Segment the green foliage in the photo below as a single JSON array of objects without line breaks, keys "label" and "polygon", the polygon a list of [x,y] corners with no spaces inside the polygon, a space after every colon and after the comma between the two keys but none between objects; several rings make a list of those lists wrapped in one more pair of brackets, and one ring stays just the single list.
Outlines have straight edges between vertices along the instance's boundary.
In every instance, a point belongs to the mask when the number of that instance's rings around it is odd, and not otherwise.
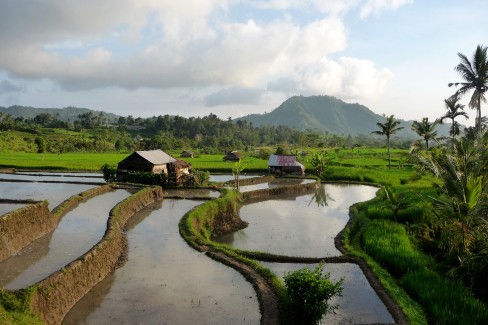
[{"label": "green foliage", "polygon": [[44,138],[40,137],[36,137],[34,141],[37,146],[37,153],[44,153],[46,149],[46,142]]},{"label": "green foliage", "polygon": [[195,180],[196,185],[201,186],[208,186],[210,178],[210,172],[208,171],[204,171],[196,169],[192,169],[191,173],[193,176]]},{"label": "green foliage", "polygon": [[113,182],[117,180],[117,167],[113,166],[110,166],[110,165],[106,163],[100,168],[103,174],[104,180],[107,182]]},{"label": "green foliage", "polygon": [[162,186],[174,185],[176,184],[170,184],[170,180],[168,178],[166,174],[162,173],[157,174],[150,172],[130,172],[123,175],[121,181],[131,183]]},{"label": "green foliage", "polygon": [[365,252],[372,257],[382,265],[386,267],[392,274],[398,277],[410,271],[418,270],[427,267],[431,262],[428,257],[418,251],[411,242],[408,236],[404,226],[387,220],[373,220],[366,225],[362,234],[361,243]]},{"label": "green foliage", "polygon": [[319,323],[323,315],[334,311],[339,306],[329,306],[329,300],[333,297],[341,294],[342,290],[343,279],[335,283],[331,282],[329,273],[322,274],[324,265],[322,262],[312,271],[307,268],[301,269],[293,272],[289,272],[285,274],[284,280],[290,302],[290,310],[295,324],[300,324],[307,325]]},{"label": "green foliage", "polygon": [[430,316],[431,323],[442,324],[488,324],[488,309],[484,304],[474,297],[468,289],[462,284],[442,277],[430,270],[426,269],[422,269],[406,274],[402,279],[402,283],[408,292],[422,304]]},{"label": "green foliage", "polygon": [[324,179],[327,166],[329,165],[332,160],[332,158],[328,155],[327,151],[321,151],[323,152],[318,152],[314,154],[310,160],[310,163],[315,169],[317,176]]}]

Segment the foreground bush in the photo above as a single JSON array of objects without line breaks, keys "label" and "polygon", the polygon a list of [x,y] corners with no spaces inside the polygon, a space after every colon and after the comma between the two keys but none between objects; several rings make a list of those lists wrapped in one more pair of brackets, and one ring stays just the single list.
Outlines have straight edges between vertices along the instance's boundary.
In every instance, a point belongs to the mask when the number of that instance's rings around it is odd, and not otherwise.
[{"label": "foreground bush", "polygon": [[295,324],[301,324],[305,325],[318,324],[324,315],[335,310],[339,306],[329,306],[329,300],[333,297],[341,294],[343,279],[334,284],[330,279],[330,273],[322,274],[324,265],[322,262],[312,271],[307,268],[302,269],[292,272],[287,273],[284,278],[285,284],[290,302],[290,312]]}]

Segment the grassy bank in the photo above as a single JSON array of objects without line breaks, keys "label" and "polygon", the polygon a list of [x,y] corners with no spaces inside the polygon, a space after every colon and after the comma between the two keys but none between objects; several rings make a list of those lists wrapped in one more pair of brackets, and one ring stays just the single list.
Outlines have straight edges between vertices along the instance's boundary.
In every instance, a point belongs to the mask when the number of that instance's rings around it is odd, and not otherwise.
[{"label": "grassy bank", "polygon": [[[356,204],[351,209],[355,217],[351,225],[344,233],[344,243],[350,254],[361,257],[366,261],[393,297],[401,305],[411,324],[424,324],[428,323],[445,324],[488,324],[488,309],[484,304],[474,297],[472,293],[462,284],[443,275],[442,268],[433,258],[425,254],[419,247],[414,236],[416,227],[429,221],[423,218],[421,208],[413,208],[405,209],[398,217],[403,224],[393,221],[393,215],[385,200],[384,194],[380,191],[378,197],[369,202]],[[432,192],[431,188],[413,188],[411,194],[405,189],[406,196],[405,200],[413,202],[423,194]],[[410,228],[404,224],[412,224]]]}]

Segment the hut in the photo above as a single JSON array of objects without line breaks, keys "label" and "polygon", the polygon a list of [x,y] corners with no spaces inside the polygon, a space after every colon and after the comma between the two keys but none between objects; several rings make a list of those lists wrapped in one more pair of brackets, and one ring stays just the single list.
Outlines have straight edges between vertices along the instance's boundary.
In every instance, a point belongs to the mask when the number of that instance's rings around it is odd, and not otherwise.
[{"label": "hut", "polygon": [[187,150],[185,150],[181,152],[180,157],[183,158],[194,158],[195,154],[193,151]]},{"label": "hut", "polygon": [[299,174],[303,176],[305,171],[305,166],[297,161],[295,155],[270,155],[268,162],[268,168],[270,173],[273,174],[283,175],[284,174]]},{"label": "hut", "polygon": [[130,172],[151,172],[157,174],[165,173],[169,176],[173,176],[177,179],[184,174],[189,174],[191,165],[181,160],[178,160],[159,149],[158,150],[140,151],[136,151],[118,163],[117,176],[119,177]]},{"label": "hut", "polygon": [[236,151],[231,151],[226,154],[223,159],[225,161],[232,161],[236,162],[240,161],[241,158],[239,153]]}]

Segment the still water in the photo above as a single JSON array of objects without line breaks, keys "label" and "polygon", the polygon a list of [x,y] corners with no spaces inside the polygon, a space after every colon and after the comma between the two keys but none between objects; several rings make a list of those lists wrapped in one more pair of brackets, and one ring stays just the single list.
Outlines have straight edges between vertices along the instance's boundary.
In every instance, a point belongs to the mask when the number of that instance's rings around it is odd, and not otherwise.
[{"label": "still water", "polygon": [[71,184],[59,183],[15,182],[0,182],[0,198],[5,199],[18,200],[18,199],[39,201],[48,200],[49,204],[49,209],[53,209],[65,200],[74,195],[95,187],[94,185]]},{"label": "still water", "polygon": [[[332,306],[336,305],[339,306],[335,314],[331,313],[322,318],[323,324],[379,324],[394,323],[394,320],[384,305],[370,285],[359,266],[355,264],[345,263],[340,264],[326,264],[323,271],[325,273],[330,273],[330,277],[331,281],[336,282],[344,278],[342,296],[332,298],[329,303]],[[314,269],[318,264],[302,264],[274,263],[260,262],[266,267],[270,269],[279,276],[283,277],[286,272],[292,272],[304,268]]]},{"label": "still water", "polygon": [[233,233],[221,237],[218,241],[228,244],[240,249],[261,251],[281,255],[307,257],[321,257],[341,255],[334,245],[334,238],[345,226],[349,219],[348,209],[352,204],[373,198],[378,189],[374,187],[361,185],[347,185],[324,184],[314,193],[297,196],[283,196],[265,201],[245,204],[240,211],[240,218],[249,223],[248,227]]},{"label": "still water", "polygon": [[227,324],[259,324],[260,318],[258,301],[253,288],[240,273],[215,261],[189,247],[178,232],[178,223],[183,215],[201,202],[190,200],[180,200],[166,199],[131,217],[127,232],[129,247],[128,261],[120,268],[106,278],[77,303],[64,319],[63,324]]},{"label": "still water", "polygon": [[0,263],[0,286],[10,289],[20,289],[36,283],[79,257],[85,253],[102,238],[105,231],[110,210],[119,202],[131,195],[129,191],[123,189],[102,194],[81,203],[63,217],[55,230],[29,245],[16,255]]}]

